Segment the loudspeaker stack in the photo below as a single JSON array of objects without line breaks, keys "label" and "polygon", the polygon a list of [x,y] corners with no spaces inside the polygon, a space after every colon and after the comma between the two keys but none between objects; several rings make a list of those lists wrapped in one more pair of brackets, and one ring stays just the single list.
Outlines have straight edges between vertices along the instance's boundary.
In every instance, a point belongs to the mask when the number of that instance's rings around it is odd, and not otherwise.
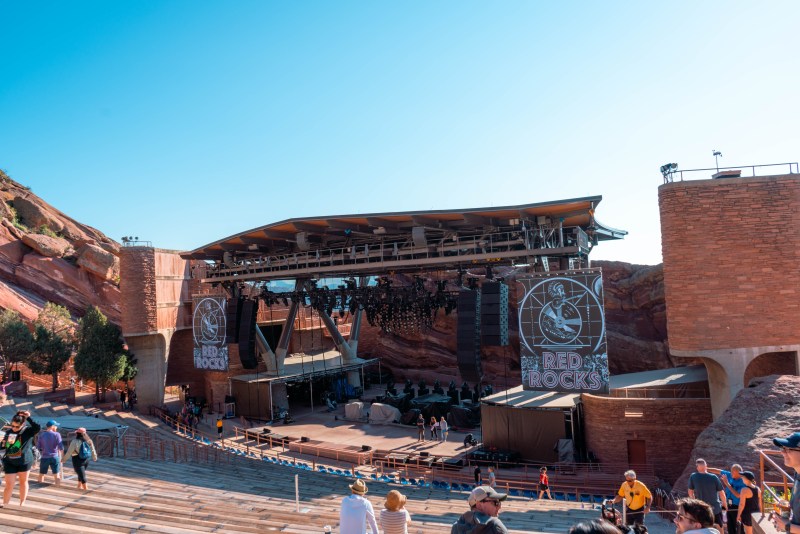
[{"label": "loudspeaker stack", "polygon": [[240,298],[228,298],[226,305],[226,344],[238,343],[242,304],[244,299]]},{"label": "loudspeaker stack", "polygon": [[457,303],[457,360],[459,371],[463,380],[471,382],[479,382],[482,375],[480,357],[480,308],[481,296],[478,291],[468,290],[463,290],[459,292]]},{"label": "loudspeaker stack", "polygon": [[239,356],[242,364],[245,369],[253,369],[257,367],[258,362],[255,349],[255,333],[258,305],[258,301],[248,299],[243,301],[240,307],[241,311],[239,334]]},{"label": "loudspeaker stack", "polygon": [[481,329],[481,344],[485,346],[505,346],[509,344],[509,327],[508,320],[509,298],[508,286],[501,282],[484,282],[481,287],[481,299],[480,303],[481,315],[480,321]]}]

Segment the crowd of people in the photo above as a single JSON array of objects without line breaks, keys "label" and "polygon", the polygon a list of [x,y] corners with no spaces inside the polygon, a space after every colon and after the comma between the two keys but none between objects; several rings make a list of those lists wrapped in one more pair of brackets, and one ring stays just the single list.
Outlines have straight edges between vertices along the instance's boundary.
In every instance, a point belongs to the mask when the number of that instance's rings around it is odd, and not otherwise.
[{"label": "crowd of people", "polygon": [[39,473],[38,481],[42,483],[47,472],[52,472],[54,484],[58,486],[62,480],[62,464],[70,459],[78,480],[77,489],[87,490],[86,470],[90,461],[97,461],[97,453],[94,445],[85,428],[76,428],[74,437],[65,452],[61,435],[58,431],[59,423],[52,419],[47,422],[43,432],[41,424],[32,419],[29,411],[21,410],[16,413],[1,431],[0,446],[4,476],[2,507],[8,506],[15,486],[19,485],[19,501],[20,507],[25,504],[29,490],[29,474],[38,461]]}]

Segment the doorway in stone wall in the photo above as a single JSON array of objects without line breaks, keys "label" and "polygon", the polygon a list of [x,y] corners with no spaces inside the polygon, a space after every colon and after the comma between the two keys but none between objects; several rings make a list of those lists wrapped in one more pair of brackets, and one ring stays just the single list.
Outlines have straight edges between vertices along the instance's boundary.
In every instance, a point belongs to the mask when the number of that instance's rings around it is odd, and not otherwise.
[{"label": "doorway in stone wall", "polygon": [[646,452],[646,444],[645,440],[627,440],[628,464],[631,466],[645,465],[647,463]]}]

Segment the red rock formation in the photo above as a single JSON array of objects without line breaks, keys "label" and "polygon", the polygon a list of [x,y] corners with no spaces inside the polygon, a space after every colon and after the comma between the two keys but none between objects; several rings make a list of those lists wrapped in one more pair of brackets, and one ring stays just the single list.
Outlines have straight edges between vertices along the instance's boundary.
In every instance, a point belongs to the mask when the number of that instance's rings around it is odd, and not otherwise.
[{"label": "red rock formation", "polygon": [[0,171],[0,215],[2,219],[0,226],[0,308],[17,310],[27,320],[33,320],[48,300],[67,307],[74,315],[81,316],[90,305],[98,306],[112,322],[120,323],[120,302],[118,282],[119,264],[117,256],[119,245],[95,229],[77,222],[51,206]]},{"label": "red rock formation", "polygon": [[[674,367],[675,363],[667,356],[665,303],[663,289],[663,272],[661,266],[642,266],[619,262],[597,261],[592,266],[603,268],[609,362],[611,373],[616,374]],[[425,379],[430,383],[437,378],[445,384],[454,379],[460,383],[455,356],[456,312],[446,315],[440,310],[432,328],[414,335],[387,334],[372,326],[364,324],[359,345],[359,352],[382,358],[382,365],[391,368],[397,378]],[[494,274],[504,277],[509,286],[510,314],[510,347],[484,347],[482,355],[483,372],[488,382],[503,388],[519,385],[519,341],[516,320],[519,284],[514,283],[515,277],[526,273],[506,268],[497,268]],[[429,290],[435,291],[434,281],[446,277],[454,281],[455,273],[434,273],[427,276]],[[395,276],[395,285],[409,284],[407,277]],[[483,268],[470,275],[483,279]]]}]

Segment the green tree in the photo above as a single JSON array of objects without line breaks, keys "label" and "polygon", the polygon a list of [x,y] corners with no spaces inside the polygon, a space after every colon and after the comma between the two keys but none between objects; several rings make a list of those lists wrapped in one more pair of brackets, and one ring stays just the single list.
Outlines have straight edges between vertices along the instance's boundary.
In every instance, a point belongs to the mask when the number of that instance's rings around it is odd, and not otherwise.
[{"label": "green tree", "polygon": [[66,344],[70,346],[74,345],[75,325],[68,310],[63,306],[50,302],[49,301],[40,312],[34,324],[43,326],[53,334],[59,336]]},{"label": "green tree", "polygon": [[26,363],[33,373],[45,375],[49,373],[53,377],[52,388],[54,392],[58,387],[58,374],[64,370],[72,354],[72,347],[62,337],[40,324],[36,324],[34,335],[33,351],[26,360]]},{"label": "green tree", "polygon": [[33,336],[28,327],[21,318],[18,312],[6,309],[0,315],[0,356],[3,362],[3,383],[8,381],[8,374],[13,364],[25,360],[33,350]]},{"label": "green tree", "polygon": [[96,386],[96,401],[105,401],[105,393],[108,388],[121,379],[125,373],[127,361],[119,328],[108,320],[102,312],[92,305],[80,322],[77,334],[77,340],[78,348],[74,363],[75,371],[81,379],[94,381]]},{"label": "green tree", "polygon": [[125,349],[124,354],[126,358],[125,367],[121,380],[123,380],[127,386],[129,381],[134,380],[138,372],[138,360],[136,359],[134,354]]}]

